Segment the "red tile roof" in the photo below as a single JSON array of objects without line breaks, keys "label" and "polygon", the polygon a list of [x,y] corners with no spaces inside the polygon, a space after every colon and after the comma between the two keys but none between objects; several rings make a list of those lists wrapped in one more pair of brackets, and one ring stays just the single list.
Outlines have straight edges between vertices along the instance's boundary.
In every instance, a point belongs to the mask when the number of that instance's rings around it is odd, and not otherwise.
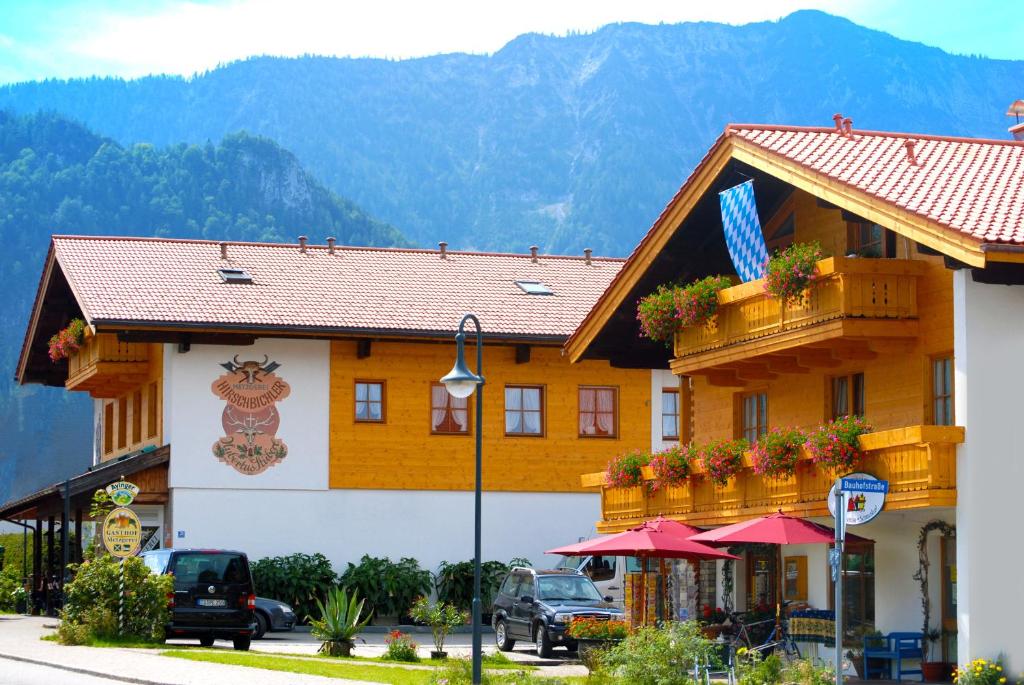
[{"label": "red tile roof", "polygon": [[[54,255],[90,323],[135,326],[189,326],[247,330],[290,329],[406,335],[450,335],[463,313],[472,311],[479,316],[486,336],[562,340],[573,331],[622,266],[622,259],[594,258],[589,266],[582,257],[540,255],[536,264],[529,255],[448,252],[445,260],[434,250],[337,247],[332,256],[324,246],[308,246],[306,254],[292,244],[228,243],[228,260],[221,260],[219,243],[210,241],[104,237],[54,236]],[[253,284],[224,284],[217,269],[242,268],[253,277]],[[555,291],[553,296],[525,294],[514,282],[518,280],[540,281]]]},{"label": "red tile roof", "polygon": [[[990,243],[1024,244],[1024,141],[992,140],[858,130],[854,129],[851,135],[840,134],[835,128],[777,126],[750,124],[731,124],[726,129],[726,136],[734,136],[833,180],[852,187],[873,197],[934,222],[950,230]],[[915,164],[908,157],[906,145],[911,140]]]}]

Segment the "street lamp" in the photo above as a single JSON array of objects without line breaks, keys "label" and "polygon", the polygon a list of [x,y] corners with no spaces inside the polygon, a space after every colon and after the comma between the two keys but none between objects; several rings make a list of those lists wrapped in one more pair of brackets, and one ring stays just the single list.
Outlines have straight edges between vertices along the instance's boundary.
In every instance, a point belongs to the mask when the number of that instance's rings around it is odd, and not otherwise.
[{"label": "street lamp", "polygon": [[[455,339],[457,347],[457,355],[455,363],[451,371],[440,379],[451,396],[461,399],[466,398],[479,388],[476,397],[475,485],[474,528],[474,578],[472,608],[472,681],[474,685],[481,684],[482,670],[481,580],[481,534],[482,444],[483,410],[482,391],[485,381],[482,375],[482,350],[483,342],[481,324],[474,314],[468,313],[462,317]],[[467,321],[473,321],[476,331],[476,350],[477,356],[476,373],[471,372],[466,366],[464,350],[465,342],[465,326]]]}]

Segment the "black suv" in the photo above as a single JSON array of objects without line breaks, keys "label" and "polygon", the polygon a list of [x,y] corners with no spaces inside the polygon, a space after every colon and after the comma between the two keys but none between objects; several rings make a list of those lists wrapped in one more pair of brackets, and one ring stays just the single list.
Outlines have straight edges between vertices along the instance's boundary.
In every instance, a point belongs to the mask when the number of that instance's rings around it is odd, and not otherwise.
[{"label": "black suv", "polygon": [[174,576],[174,594],[171,600],[172,614],[166,629],[167,638],[196,637],[202,646],[211,646],[216,638],[231,639],[236,650],[248,650],[256,627],[254,612],[256,599],[247,557],[242,552],[223,550],[161,549],[142,553],[141,558],[153,573],[170,574]]},{"label": "black suv", "polygon": [[512,650],[518,638],[535,642],[538,657],[549,657],[554,646],[564,646],[570,651],[576,650],[576,643],[566,635],[566,627],[574,617],[623,620],[623,613],[611,603],[611,597],[602,597],[589,578],[572,570],[538,570],[516,567],[505,578],[494,601],[492,622],[495,632],[497,647],[504,652]]}]

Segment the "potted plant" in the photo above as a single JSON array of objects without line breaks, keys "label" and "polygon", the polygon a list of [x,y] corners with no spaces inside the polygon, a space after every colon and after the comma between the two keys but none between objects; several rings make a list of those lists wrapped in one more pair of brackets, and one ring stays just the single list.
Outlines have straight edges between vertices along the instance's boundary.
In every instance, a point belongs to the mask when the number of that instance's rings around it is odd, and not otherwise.
[{"label": "potted plant", "polygon": [[354,591],[350,598],[343,588],[328,589],[326,605],[317,598],[316,602],[321,615],[320,619],[307,617],[311,627],[311,635],[322,642],[319,652],[332,656],[351,656],[354,640],[370,621],[372,612],[360,621],[365,600],[360,600]]},{"label": "potted plant", "polygon": [[569,624],[567,629],[568,635],[577,642],[579,659],[585,663],[591,662],[595,652],[609,648],[627,637],[629,633],[629,627],[627,621],[615,620],[599,620],[594,618],[576,617]]},{"label": "potted plant", "polygon": [[650,484],[650,490],[652,494],[658,490],[671,486],[683,485],[690,473],[690,465],[695,457],[696,451],[691,445],[674,445],[666,449],[653,454],[650,459],[649,465],[654,473],[654,479]]},{"label": "potted plant", "polygon": [[705,606],[702,611],[702,615],[699,621],[703,635],[707,638],[713,640],[717,639],[726,627],[725,623],[728,617],[727,613],[723,610],[717,607]]},{"label": "potted plant", "polygon": [[925,657],[921,662],[922,679],[928,682],[942,682],[946,680],[949,674],[948,666],[944,662],[931,659],[935,654],[935,650],[942,636],[942,632],[936,628],[930,628],[923,636]]},{"label": "potted plant", "polygon": [[[854,631],[853,636],[855,640],[854,646],[846,651],[845,656],[851,661],[858,676],[862,680],[866,678],[866,670],[864,660],[864,644],[873,647],[882,647],[884,635],[879,631],[863,626]],[[883,660],[872,659],[872,666],[876,666]]]},{"label": "potted plant", "polygon": [[608,487],[618,487],[623,488],[640,486],[644,484],[643,467],[648,465],[651,456],[638,450],[615,457],[609,462],[605,472],[605,482]]},{"label": "potted plant", "polygon": [[804,446],[814,464],[836,472],[848,472],[862,455],[858,438],[872,429],[860,416],[848,415],[831,421],[819,427],[808,435]]},{"label": "potted plant", "polygon": [[801,446],[806,441],[806,437],[798,430],[791,428],[784,429],[774,428],[761,436],[751,448],[751,461],[754,472],[760,475],[777,479],[791,477],[795,472]]},{"label": "potted plant", "polygon": [[734,440],[721,440],[710,443],[701,449],[701,457],[706,475],[716,484],[720,486],[726,485],[728,479],[738,473],[742,467],[742,458],[744,453],[749,447],[749,442],[743,438]]},{"label": "potted plant", "polygon": [[50,360],[54,363],[70,357],[80,349],[84,340],[85,328],[85,321],[79,318],[71,319],[67,326],[56,333],[48,340],[48,352]]},{"label": "potted plant", "polygon": [[411,609],[411,617],[416,621],[430,626],[435,649],[430,652],[431,659],[446,659],[448,654],[444,650],[444,643],[451,631],[467,622],[467,616],[453,605],[441,602],[431,605],[426,597],[420,597]]},{"label": "potted plant", "polygon": [[808,288],[816,275],[817,263],[823,256],[819,242],[812,243],[796,243],[772,256],[766,264],[764,282],[765,291],[785,304],[798,305],[803,302]]}]

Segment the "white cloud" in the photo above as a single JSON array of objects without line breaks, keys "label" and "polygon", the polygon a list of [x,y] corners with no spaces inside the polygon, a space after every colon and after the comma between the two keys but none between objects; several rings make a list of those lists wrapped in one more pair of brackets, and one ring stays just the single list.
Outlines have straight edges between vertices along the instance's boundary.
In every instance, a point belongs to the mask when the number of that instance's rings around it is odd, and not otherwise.
[{"label": "white cloud", "polygon": [[[64,27],[63,43],[51,47],[68,53],[69,75],[109,73],[130,77],[162,72],[188,75],[248,56],[263,54],[290,56],[313,54],[406,58],[445,52],[491,53],[519,34],[530,32],[562,34],[568,31],[589,31],[615,21],[637,21],[647,23],[710,20],[737,23],[778,18],[809,3],[796,0],[768,0],[713,3],[672,0],[635,0],[629,3],[610,0],[521,0],[503,3],[466,0],[436,0],[432,2],[385,0],[330,2],[323,0],[227,0],[218,3],[178,2],[165,4],[146,14],[89,10],[87,32]],[[858,0],[841,4],[836,0],[823,0],[813,3],[822,9],[840,12]],[[75,28],[82,26],[83,13]]]}]

